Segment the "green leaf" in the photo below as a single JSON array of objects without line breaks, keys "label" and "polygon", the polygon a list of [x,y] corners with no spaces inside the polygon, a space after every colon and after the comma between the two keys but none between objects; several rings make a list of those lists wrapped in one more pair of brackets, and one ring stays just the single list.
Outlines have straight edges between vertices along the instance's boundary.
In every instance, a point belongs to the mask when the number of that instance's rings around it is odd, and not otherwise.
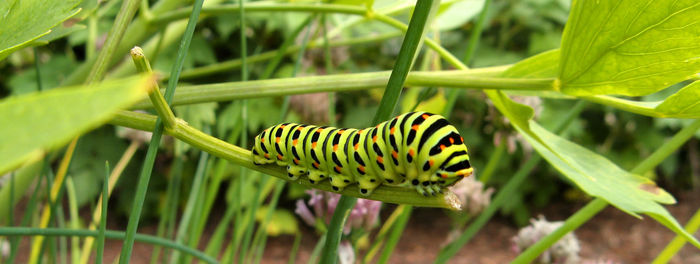
[{"label": "green leaf", "polygon": [[463,0],[455,2],[441,5],[433,22],[433,27],[438,30],[445,31],[456,29],[466,23],[480,13],[483,8],[485,0]]},{"label": "green leaf", "polygon": [[[276,236],[284,234],[294,234],[298,232],[298,223],[296,217],[290,211],[283,209],[275,209],[272,214],[270,220],[267,224],[266,229],[266,233],[271,236]],[[258,222],[262,222],[266,216],[270,206],[261,206],[256,212],[255,218]]]},{"label": "green leaf", "polygon": [[49,1],[39,0],[5,0],[0,2],[0,20],[4,22],[0,24],[0,60],[4,59],[12,52],[28,45],[41,37],[50,33],[51,29],[79,12],[77,6],[82,0]]},{"label": "green leaf", "polygon": [[146,76],[108,81],[90,86],[61,88],[39,93],[31,93],[26,95],[8,98],[0,102],[0,124],[13,124],[0,130],[0,150],[0,175],[21,165],[22,163],[40,158],[44,152],[60,146],[72,138],[105,122],[118,110],[129,106],[145,96],[146,88],[152,84],[153,78]]},{"label": "green leaf", "polygon": [[535,78],[555,78],[556,76],[559,65],[559,59],[560,53],[558,49],[543,52],[523,60],[510,67],[502,73],[502,77]]},{"label": "green leaf", "polygon": [[700,23],[696,22],[700,14],[700,3],[696,0],[653,0],[646,1],[628,0],[618,1],[574,1],[570,19],[565,28],[561,49],[561,64],[559,72],[563,92],[574,95],[586,95],[613,94],[635,96],[649,94],[686,79],[700,70]]},{"label": "green leaf", "polygon": [[687,118],[700,118],[700,81],[695,81],[667,98],[655,108],[655,110],[666,117]]},{"label": "green leaf", "polygon": [[530,107],[516,103],[499,91],[485,91],[496,107],[506,116],[525,139],[553,166],[585,192],[591,195],[602,198],[617,208],[639,218],[638,213],[646,213],[675,232],[684,236],[700,248],[700,242],[693,239],[659,203],[675,203],[673,197],[646,178],[627,172],[605,158],[576,144],[551,133],[530,119],[532,111]]}]

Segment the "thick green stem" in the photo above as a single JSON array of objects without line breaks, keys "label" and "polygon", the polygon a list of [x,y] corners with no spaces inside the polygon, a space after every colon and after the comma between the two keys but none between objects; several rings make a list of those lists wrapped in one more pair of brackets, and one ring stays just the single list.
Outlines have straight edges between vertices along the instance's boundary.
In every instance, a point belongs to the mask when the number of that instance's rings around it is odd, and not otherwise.
[{"label": "thick green stem", "polygon": [[[153,88],[149,90],[148,94],[150,101],[166,127],[173,127],[175,122],[175,117],[171,109],[163,96],[161,92],[157,82],[154,81]],[[147,60],[143,51],[140,47],[134,47],[130,52],[132,58],[138,72],[152,74],[152,70],[149,61]]]},{"label": "thick green stem", "polygon": [[[173,101],[173,105],[181,105],[264,97],[324,92],[342,92],[364,90],[383,87],[387,85],[390,75],[388,71],[376,72],[344,74],[261,80],[242,82],[231,82],[177,87],[178,92]],[[415,71],[408,74],[404,85],[409,87],[416,86],[436,86],[469,89],[539,90],[552,90],[552,79],[526,79],[493,77],[493,73],[502,71],[503,67],[459,71],[439,71],[425,72]],[[145,99],[132,106],[136,109],[152,107],[149,99]]]},{"label": "thick green stem", "polygon": [[[654,260],[651,264],[659,264],[668,263],[675,254],[684,246],[687,241],[683,236],[677,235],[664,249]],[[697,210],[687,224],[685,228],[686,231],[691,234],[695,233],[700,227],[700,210]]]},{"label": "thick green stem", "polygon": [[329,224],[329,228],[326,234],[327,236],[323,250],[321,254],[320,263],[326,263],[333,264],[337,262],[338,254],[337,249],[340,242],[344,225],[349,215],[357,200],[355,197],[352,197],[343,195],[338,202],[334,213]]},{"label": "thick green stem", "polygon": [[[252,155],[250,151],[231,144],[206,134],[188,125],[184,121],[177,119],[175,129],[170,129],[165,132],[184,142],[211,154],[247,168],[261,172],[281,179],[288,180],[285,168],[273,165],[253,165],[252,160]],[[407,204],[424,207],[437,207],[455,210],[461,206],[453,193],[448,192],[443,195],[425,197],[419,194],[414,190],[405,188],[389,186],[377,189],[369,196],[361,196],[356,185],[352,185],[345,188],[340,194],[398,204]],[[121,111],[111,120],[111,124],[147,131],[153,131],[155,124],[156,116],[140,113],[125,111]],[[328,191],[332,191],[331,185],[326,181],[316,184],[312,184],[303,177],[293,182],[312,188]]]}]

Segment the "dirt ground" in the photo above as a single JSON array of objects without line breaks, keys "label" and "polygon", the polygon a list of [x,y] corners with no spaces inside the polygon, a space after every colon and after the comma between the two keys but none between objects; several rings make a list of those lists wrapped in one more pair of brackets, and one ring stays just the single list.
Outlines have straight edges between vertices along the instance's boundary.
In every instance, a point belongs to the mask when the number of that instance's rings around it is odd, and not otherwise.
[{"label": "dirt ground", "polygon": [[[665,246],[675,236],[672,232],[649,217],[640,220],[609,206],[575,232],[581,243],[581,257],[585,260],[612,260],[606,263],[649,263]],[[389,263],[431,263],[435,258],[449,231],[450,219],[434,209],[416,209]],[[506,218],[494,217],[449,263],[509,263],[517,254],[511,250],[510,238],[519,231]],[[263,263],[287,263],[294,238],[290,236],[270,237],[266,248]],[[680,204],[666,207],[683,225],[700,206],[700,192],[677,195]],[[310,228],[302,227],[303,237],[296,263],[307,263],[318,238]],[[553,205],[537,213],[545,216],[550,221],[564,220],[584,204],[575,206],[567,205]],[[687,244],[671,262],[675,264],[686,263],[700,263],[700,250]],[[152,250],[151,245],[136,243],[131,263],[149,263]],[[112,263],[120,253],[122,241],[108,240],[105,249],[105,263]],[[22,242],[20,255],[17,263],[25,263],[30,241],[25,238]],[[155,226],[144,226],[138,230],[142,233],[155,233]],[[212,230],[208,230],[201,241],[207,241]],[[110,224],[110,229],[126,229]],[[696,232],[696,237],[700,236],[700,232]]]}]

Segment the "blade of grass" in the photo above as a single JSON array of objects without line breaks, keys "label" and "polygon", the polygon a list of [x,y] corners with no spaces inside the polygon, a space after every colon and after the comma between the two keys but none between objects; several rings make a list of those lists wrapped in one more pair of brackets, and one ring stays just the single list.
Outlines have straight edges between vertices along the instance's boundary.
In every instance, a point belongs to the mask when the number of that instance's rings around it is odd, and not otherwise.
[{"label": "blade of grass", "polygon": [[[33,213],[36,212],[36,208],[39,198],[40,188],[42,184],[42,179],[45,177],[38,177],[36,184],[34,188],[26,209],[23,214],[22,219],[20,223],[21,226],[25,226],[29,224]],[[8,259],[8,263],[14,263],[15,258],[17,254],[21,237],[14,237],[10,239],[11,251]],[[42,167],[48,167],[46,161],[44,161]],[[24,172],[24,170],[21,170],[20,173]],[[32,169],[30,168],[25,168],[26,169]],[[44,169],[41,170],[44,171]]]},{"label": "blade of grass", "polygon": [[[61,228],[41,228],[19,227],[0,227],[0,236],[74,236],[85,237],[87,236],[96,237],[99,231],[82,229],[76,230]],[[207,263],[217,264],[220,263],[213,258],[197,250],[169,240],[150,235],[140,234],[136,234],[134,237],[136,241],[149,244],[158,245],[183,252],[193,256]],[[110,230],[106,230],[105,237],[111,239],[125,239],[126,235],[125,232]]]},{"label": "blade of grass", "polygon": [[[69,145],[65,152],[63,159],[62,159],[57,172],[56,179],[50,185],[50,190],[48,193],[49,205],[45,206],[42,212],[39,227],[43,228],[47,227],[51,218],[51,210],[54,206],[50,205],[55,203],[59,196],[59,192],[63,184],[69,166],[71,162],[74,151],[77,144],[77,137]],[[37,236],[32,243],[32,248],[30,252],[29,263],[37,263],[39,260],[39,256],[43,242],[43,236]]]},{"label": "blade of grass", "polygon": [[406,226],[411,214],[412,210],[412,206],[406,206],[404,211],[403,209],[386,241],[386,243],[377,263],[383,264],[387,263],[403,232]]},{"label": "blade of grass", "polygon": [[[70,229],[79,229],[80,227],[76,194],[74,183],[71,176],[66,179],[66,188],[68,199],[70,218],[71,216],[70,225]],[[78,263],[80,255],[79,253],[80,247],[80,241],[78,237],[71,237],[71,263]]]},{"label": "blade of grass", "polygon": [[386,236],[389,232],[395,225],[398,219],[403,213],[406,209],[407,205],[398,205],[387,219],[378,232],[373,241],[373,243],[370,247],[362,261],[362,263],[369,263],[373,260],[375,255],[379,252],[384,242]]},{"label": "blade of grass", "polygon": [[[123,241],[123,245],[120,257],[120,263],[125,264],[129,262],[137,229],[153,166],[162,135],[163,131],[163,125],[159,118],[156,122],[156,127],[151,139],[147,153],[137,185],[137,189],[127,227],[125,240]],[[178,51],[177,57],[170,74],[173,77],[169,80],[165,95],[165,100],[169,106],[172,102],[176,85],[186,56],[199,15],[202,6],[203,0],[196,0]]]},{"label": "blade of grass", "polygon": [[[113,190],[123,171],[126,167],[141,144],[137,141],[132,141],[132,143],[128,146],[126,151],[124,152],[109,176],[108,185],[108,191],[106,196],[102,193],[93,212],[88,229],[91,230],[95,230],[97,225],[101,221],[103,200],[105,197],[109,198]],[[86,237],[84,241],[80,256],[80,261],[74,263],[87,264],[90,259],[90,255],[92,254],[93,247],[95,240],[93,237]]]},{"label": "blade of grass", "polygon": [[[107,160],[105,163],[105,172],[103,180],[102,197],[100,206],[101,212],[100,216],[99,229],[97,239],[96,260],[96,264],[101,264],[103,261],[104,253],[105,235],[106,229],[108,200],[110,196],[109,184],[110,174],[110,166]],[[116,165],[119,166],[119,164]]]},{"label": "blade of grass", "polygon": [[290,264],[295,264],[296,262],[296,258],[298,254],[298,252],[302,237],[302,235],[301,231],[298,231],[295,235],[295,239],[292,245],[292,247],[290,251],[289,259],[287,263]]},{"label": "blade of grass", "polygon": [[[160,217],[156,233],[158,237],[172,238],[172,234],[165,235],[166,229],[169,224],[176,221],[174,219],[177,212],[177,203],[179,195],[180,181],[183,169],[184,159],[181,154],[176,154],[173,164],[166,191],[166,195],[165,208],[161,218]],[[155,264],[160,257],[160,253],[162,249],[160,246],[155,246],[151,258],[151,264]],[[165,252],[164,256],[169,256],[168,252]]]},{"label": "blade of grass", "polygon": [[327,236],[326,234],[323,234],[319,239],[312,252],[309,259],[308,263],[312,264],[316,263],[320,263],[321,262],[317,262],[317,260],[326,242]]},{"label": "blade of grass", "polygon": [[[433,0],[426,0],[424,1],[418,1],[411,19],[395,65],[388,82],[378,109],[373,119],[372,124],[376,124],[383,120],[387,120],[392,114],[397,102],[407,76],[413,63],[417,49],[421,41],[426,22],[430,15],[433,4]],[[343,227],[352,209],[356,202],[356,198],[347,196],[341,196],[330,222],[328,230],[326,234],[327,238],[321,257],[321,263],[336,263],[337,259],[337,248],[341,238]]]},{"label": "blade of grass", "polygon": [[[175,242],[179,244],[185,244],[185,240],[190,230],[190,222],[196,217],[194,213],[196,209],[196,205],[199,199],[201,188],[205,183],[208,167],[207,165],[209,156],[207,152],[202,152],[199,159],[185,208],[183,214],[180,219],[178,229],[176,235]],[[180,261],[179,252],[173,252],[170,258],[170,263],[175,263]]]}]

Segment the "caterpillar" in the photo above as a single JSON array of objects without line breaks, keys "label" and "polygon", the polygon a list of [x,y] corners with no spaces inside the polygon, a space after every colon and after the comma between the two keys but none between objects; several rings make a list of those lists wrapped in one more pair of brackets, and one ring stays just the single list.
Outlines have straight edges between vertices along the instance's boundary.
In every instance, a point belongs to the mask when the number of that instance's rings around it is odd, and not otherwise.
[{"label": "caterpillar", "polygon": [[471,175],[473,171],[469,161],[468,151],[463,139],[455,128],[442,116],[425,112],[406,113],[372,127],[363,129],[343,128],[286,123],[269,127],[256,136],[252,150],[254,164],[258,165],[274,163],[286,167],[288,179],[295,180],[302,176],[306,176],[312,184],[328,179],[334,191],[339,191],[351,184],[357,184],[362,195],[369,195],[382,184],[414,188],[420,194],[426,196],[442,193],[442,188],[450,186],[463,178]]}]

